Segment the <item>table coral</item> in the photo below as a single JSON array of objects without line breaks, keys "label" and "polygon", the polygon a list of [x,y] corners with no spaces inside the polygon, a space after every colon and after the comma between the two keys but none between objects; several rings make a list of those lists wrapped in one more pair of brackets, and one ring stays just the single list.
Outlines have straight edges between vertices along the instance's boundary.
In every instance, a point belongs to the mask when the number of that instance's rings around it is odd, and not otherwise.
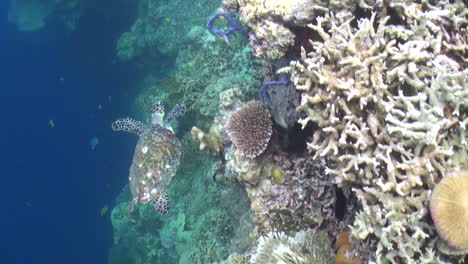
[{"label": "table coral", "polygon": [[267,147],[273,132],[270,112],[257,101],[252,101],[247,103],[234,112],[230,114],[224,128],[227,133],[234,144],[239,154],[246,157],[255,158],[264,152]]}]

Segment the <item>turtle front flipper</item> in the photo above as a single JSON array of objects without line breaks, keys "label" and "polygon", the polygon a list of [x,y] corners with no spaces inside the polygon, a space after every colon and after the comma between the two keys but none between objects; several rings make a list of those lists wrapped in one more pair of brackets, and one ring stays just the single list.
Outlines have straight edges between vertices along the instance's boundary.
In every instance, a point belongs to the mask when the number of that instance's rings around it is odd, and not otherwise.
[{"label": "turtle front flipper", "polygon": [[112,123],[112,129],[115,131],[123,131],[135,134],[139,136],[144,132],[145,128],[145,124],[139,121],[131,119],[132,118],[126,118],[122,119],[119,119]]},{"label": "turtle front flipper", "polygon": [[160,192],[160,194],[155,198],[154,203],[154,209],[162,216],[166,215],[168,213],[169,207],[169,201],[167,193],[167,192],[165,189]]},{"label": "turtle front flipper", "polygon": [[165,126],[169,126],[169,123],[172,121],[185,114],[186,110],[186,109],[185,105],[181,104],[177,104],[166,116],[164,120],[164,122]]}]

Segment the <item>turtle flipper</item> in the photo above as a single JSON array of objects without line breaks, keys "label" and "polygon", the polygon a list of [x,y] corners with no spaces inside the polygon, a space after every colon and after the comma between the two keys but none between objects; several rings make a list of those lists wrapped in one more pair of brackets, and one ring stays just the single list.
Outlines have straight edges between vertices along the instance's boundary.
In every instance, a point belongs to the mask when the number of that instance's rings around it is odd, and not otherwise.
[{"label": "turtle flipper", "polygon": [[138,202],[138,198],[136,197],[134,197],[131,202],[129,209],[128,214],[129,215],[133,212]]},{"label": "turtle flipper", "polygon": [[131,119],[132,118],[126,118],[122,119],[119,119],[112,123],[112,129],[115,131],[123,131],[135,134],[139,136],[142,134],[145,129],[145,124],[139,121]]},{"label": "turtle flipper", "polygon": [[162,216],[166,215],[168,213],[169,207],[169,201],[168,196],[166,190],[162,190],[160,194],[154,201],[154,209]]},{"label": "turtle flipper", "polygon": [[185,114],[186,110],[186,109],[185,105],[181,104],[177,104],[167,115],[164,120],[164,125],[169,126],[169,123],[179,117]]}]

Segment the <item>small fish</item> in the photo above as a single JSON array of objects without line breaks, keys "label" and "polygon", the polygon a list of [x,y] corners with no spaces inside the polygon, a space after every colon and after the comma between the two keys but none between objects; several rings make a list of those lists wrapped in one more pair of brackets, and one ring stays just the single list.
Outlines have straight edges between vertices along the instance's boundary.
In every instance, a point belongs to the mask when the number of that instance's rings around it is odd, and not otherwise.
[{"label": "small fish", "polygon": [[52,128],[56,127],[55,126],[55,124],[53,120],[51,119],[50,118],[48,125],[49,123],[49,127]]},{"label": "small fish", "polygon": [[137,220],[132,218],[132,219],[129,220],[129,222],[133,224],[137,224],[138,223]]},{"label": "small fish", "polygon": [[106,205],[101,209],[100,214],[102,216],[106,215],[106,213],[107,213],[109,209],[107,205]]},{"label": "small fish", "polygon": [[91,150],[95,150],[96,147],[99,143],[99,139],[95,136],[91,138],[89,142],[89,145]]},{"label": "small fish", "polygon": [[166,23],[170,23],[171,22],[171,18],[167,17],[166,16],[165,21]]},{"label": "small fish", "polygon": [[100,110],[104,107],[100,104],[98,104],[97,109]]}]

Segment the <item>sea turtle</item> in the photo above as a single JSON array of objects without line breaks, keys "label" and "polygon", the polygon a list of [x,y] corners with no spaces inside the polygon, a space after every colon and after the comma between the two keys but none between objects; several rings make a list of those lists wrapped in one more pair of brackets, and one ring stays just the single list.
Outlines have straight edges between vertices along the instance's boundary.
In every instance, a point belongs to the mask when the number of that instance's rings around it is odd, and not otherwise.
[{"label": "sea turtle", "polygon": [[157,102],[151,105],[151,124],[147,125],[142,122],[128,118],[116,120],[112,125],[113,131],[123,131],[132,133],[138,135],[139,139],[136,146],[132,163],[130,167],[129,177],[130,189],[133,197],[129,212],[133,211],[138,202],[145,204],[154,200],[154,209],[162,215],[168,214],[169,204],[166,188],[175,174],[180,162],[181,150],[181,146],[169,123],[185,113],[185,106],[178,104],[174,108],[165,118],[164,115],[164,108],[162,102]]}]

